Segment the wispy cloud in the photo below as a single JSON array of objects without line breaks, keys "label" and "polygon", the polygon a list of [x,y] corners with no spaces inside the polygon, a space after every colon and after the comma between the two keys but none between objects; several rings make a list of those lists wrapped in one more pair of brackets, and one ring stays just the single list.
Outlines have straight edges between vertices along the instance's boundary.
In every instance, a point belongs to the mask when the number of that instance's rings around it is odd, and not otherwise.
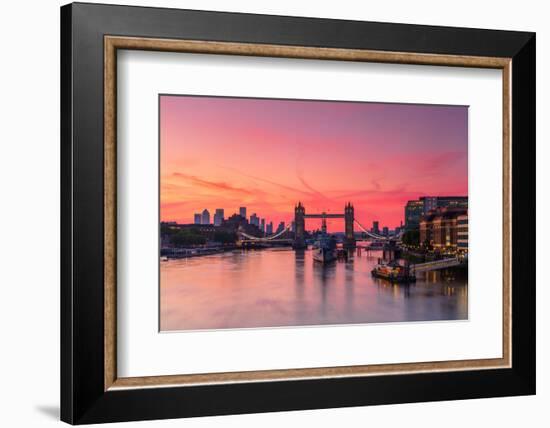
[{"label": "wispy cloud", "polygon": [[304,174],[302,166],[301,157],[298,157],[298,158],[296,162],[296,174],[298,179],[307,190],[320,199],[325,200],[330,202],[332,200],[331,199],[327,197],[327,196],[311,186],[306,180],[304,176]]},{"label": "wispy cloud", "polygon": [[230,170],[237,173],[242,176],[259,182],[266,183],[287,191],[311,197],[313,195],[311,191],[304,191],[300,189],[282,184],[268,179],[248,174],[241,171],[232,167],[217,165],[221,168]]},{"label": "wispy cloud", "polygon": [[418,162],[417,168],[419,173],[424,176],[431,176],[436,175],[446,170],[454,165],[458,162],[463,160],[464,157],[466,157],[466,153],[462,151],[446,151],[441,153],[433,154],[429,156],[422,157]]},{"label": "wispy cloud", "polygon": [[239,193],[249,195],[253,193],[252,191],[243,188],[237,187],[225,182],[219,182],[206,180],[193,175],[183,174],[185,173],[174,172],[172,176],[183,179],[196,186],[215,190],[219,190]]}]

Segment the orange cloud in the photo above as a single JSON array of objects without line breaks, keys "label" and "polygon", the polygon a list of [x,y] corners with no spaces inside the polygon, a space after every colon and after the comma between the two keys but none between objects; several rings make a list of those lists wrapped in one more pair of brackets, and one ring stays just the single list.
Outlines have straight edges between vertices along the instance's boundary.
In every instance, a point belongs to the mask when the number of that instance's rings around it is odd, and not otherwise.
[{"label": "orange cloud", "polygon": [[176,173],[171,174],[175,177],[182,178],[186,180],[197,187],[201,187],[210,189],[226,191],[235,192],[241,194],[245,194],[249,195],[253,193],[252,191],[245,189],[233,186],[225,182],[218,182],[210,181],[191,175],[176,172]]}]

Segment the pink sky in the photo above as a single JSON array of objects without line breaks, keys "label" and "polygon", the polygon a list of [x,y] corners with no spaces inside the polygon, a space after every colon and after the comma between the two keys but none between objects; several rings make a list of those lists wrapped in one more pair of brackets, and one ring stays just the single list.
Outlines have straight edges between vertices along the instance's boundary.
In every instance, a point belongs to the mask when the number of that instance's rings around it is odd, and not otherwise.
[{"label": "pink sky", "polygon": [[[161,221],[193,222],[193,214],[207,208],[212,216],[216,208],[224,208],[226,217],[238,211],[238,206],[247,206],[248,215],[254,213],[276,224],[293,220],[294,205],[300,200],[305,206],[306,213],[323,212],[341,213],[347,200],[353,203],[357,220],[367,227],[378,219],[381,226],[395,227],[403,220],[406,201],[425,195],[468,195],[467,171],[468,109],[463,106],[437,106],[397,104],[183,96],[162,95],[160,101]],[[343,230],[342,220],[333,220],[329,225],[329,231]],[[318,223],[308,220],[306,229],[317,227]]]}]

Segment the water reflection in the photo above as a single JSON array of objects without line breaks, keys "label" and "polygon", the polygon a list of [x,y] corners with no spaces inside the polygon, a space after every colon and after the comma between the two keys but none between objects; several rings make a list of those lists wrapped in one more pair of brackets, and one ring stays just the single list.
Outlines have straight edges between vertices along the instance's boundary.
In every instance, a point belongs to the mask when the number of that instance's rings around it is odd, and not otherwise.
[{"label": "water reflection", "polygon": [[333,324],[467,319],[467,275],[450,271],[429,273],[417,278],[416,284],[399,285],[371,277],[370,272],[380,255],[372,252],[358,251],[350,253],[347,259],[323,267],[313,262],[310,251],[294,251],[286,248],[255,251],[238,251],[202,257],[161,262],[161,330],[174,330],[267,327]]}]

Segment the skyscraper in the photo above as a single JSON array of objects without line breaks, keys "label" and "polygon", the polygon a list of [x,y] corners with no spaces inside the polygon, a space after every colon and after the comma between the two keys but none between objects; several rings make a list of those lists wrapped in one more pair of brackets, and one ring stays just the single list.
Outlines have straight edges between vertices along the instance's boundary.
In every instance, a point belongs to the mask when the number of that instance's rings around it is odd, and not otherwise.
[{"label": "skyscraper", "polygon": [[[436,208],[464,209],[468,209],[468,196],[435,196],[436,202]],[[425,207],[427,205],[425,201]]]},{"label": "skyscraper", "polygon": [[282,220],[279,224],[275,233],[279,233],[283,231],[285,228],[285,222],[283,221]]},{"label": "skyscraper", "polygon": [[425,215],[427,214],[438,207],[438,199],[437,197],[429,196],[425,196],[427,197],[422,197],[418,199],[423,202],[423,214]]},{"label": "skyscraper", "polygon": [[424,196],[416,200],[408,201],[405,207],[405,229],[411,229],[418,228],[422,216],[426,216],[431,212],[440,208],[459,209],[468,209],[468,196]]},{"label": "skyscraper", "polygon": [[266,235],[272,235],[273,233],[273,222],[269,222],[266,226]]},{"label": "skyscraper", "polygon": [[265,235],[265,218],[262,218],[260,221],[260,229]]},{"label": "skyscraper", "polygon": [[200,213],[195,213],[194,216],[194,224],[198,224],[200,225],[202,221],[202,218]]},{"label": "skyscraper", "polygon": [[217,208],[214,215],[214,225],[216,226],[220,226],[222,223],[224,219],[224,209],[222,208]]},{"label": "skyscraper", "polygon": [[256,213],[253,213],[250,217],[249,223],[252,225],[258,226],[259,228],[259,219]]},{"label": "skyscraper", "polygon": [[239,214],[242,218],[247,219],[247,208],[245,207],[240,207],[239,210]]},{"label": "skyscraper", "polygon": [[201,224],[206,225],[210,224],[210,214],[208,210],[206,209],[204,209],[201,216]]},{"label": "skyscraper", "polygon": [[371,233],[379,234],[379,221],[373,221],[373,225],[371,231],[373,232]]},{"label": "skyscraper", "polygon": [[410,229],[414,229],[419,227],[420,218],[424,213],[424,202],[421,198],[421,200],[412,200],[408,201],[405,207],[405,228],[409,230]]}]

